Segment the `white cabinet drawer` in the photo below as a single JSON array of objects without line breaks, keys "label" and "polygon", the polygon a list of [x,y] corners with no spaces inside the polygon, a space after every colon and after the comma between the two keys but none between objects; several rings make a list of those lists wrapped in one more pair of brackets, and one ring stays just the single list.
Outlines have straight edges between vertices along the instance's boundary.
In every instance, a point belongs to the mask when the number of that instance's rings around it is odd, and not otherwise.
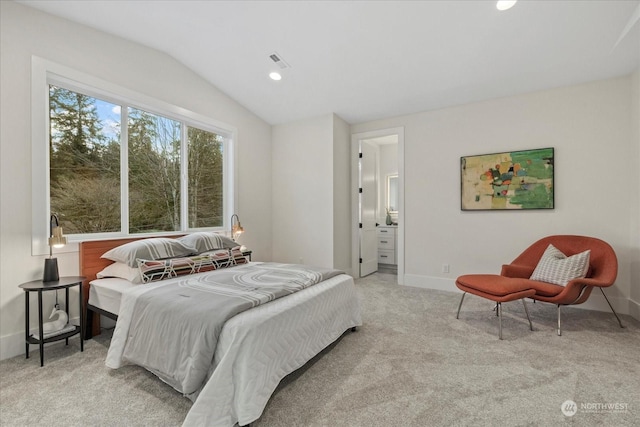
[{"label": "white cabinet drawer", "polygon": [[388,249],[393,251],[395,248],[395,240],[393,235],[389,235],[391,236],[379,236],[378,239],[378,249],[380,250],[384,250]]},{"label": "white cabinet drawer", "polygon": [[394,265],[397,264],[397,227],[394,227],[381,225],[377,228],[378,248],[378,264],[390,264]]},{"label": "white cabinet drawer", "polygon": [[393,250],[378,250],[378,263],[383,264],[396,264],[395,257],[395,251]]},{"label": "white cabinet drawer", "polygon": [[378,227],[377,229],[377,233],[379,237],[389,236],[390,237],[395,235],[395,229],[391,227]]}]

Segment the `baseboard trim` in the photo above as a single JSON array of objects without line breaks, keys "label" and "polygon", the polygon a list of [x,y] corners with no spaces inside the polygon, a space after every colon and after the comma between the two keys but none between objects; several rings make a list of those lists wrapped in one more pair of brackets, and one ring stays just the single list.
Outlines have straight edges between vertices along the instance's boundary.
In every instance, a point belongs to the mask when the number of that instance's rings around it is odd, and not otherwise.
[{"label": "baseboard trim", "polygon": [[[21,355],[25,356],[25,338],[24,331],[0,337],[0,360],[4,360],[10,358]],[[30,356],[34,350],[37,354],[38,347],[32,344],[30,348]],[[79,317],[70,319],[70,323],[79,324]],[[31,328],[30,334],[38,335],[38,328]],[[45,343],[45,347],[60,343],[58,342]],[[76,339],[80,334],[76,335],[69,339]]]},{"label": "baseboard trim", "polygon": [[[455,292],[462,292],[456,287],[454,279],[450,279],[438,277],[405,274],[404,279],[404,285],[414,287],[436,290]],[[620,314],[630,315],[640,321],[640,304],[635,301],[621,297],[614,297],[606,295],[617,313]],[[584,303],[573,307],[589,310],[611,312],[610,308],[599,290],[594,290],[588,300]]]},{"label": "baseboard trim", "polygon": [[449,291],[454,292],[459,291],[455,284],[455,280],[438,277],[416,275],[410,274],[404,274],[404,285],[414,287],[437,290]]},{"label": "baseboard trim", "polygon": [[13,334],[0,337],[0,360],[11,358],[21,354],[25,354],[25,339],[24,332]]},{"label": "baseboard trim", "polygon": [[634,301],[633,299],[629,299],[629,312],[628,314],[632,316],[634,318],[640,321],[640,302]]}]

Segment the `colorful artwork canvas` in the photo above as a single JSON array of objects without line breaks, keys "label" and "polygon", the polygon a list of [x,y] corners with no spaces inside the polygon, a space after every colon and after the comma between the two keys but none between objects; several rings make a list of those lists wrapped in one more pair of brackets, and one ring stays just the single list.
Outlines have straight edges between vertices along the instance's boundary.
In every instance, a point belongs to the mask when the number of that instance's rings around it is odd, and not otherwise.
[{"label": "colorful artwork canvas", "polygon": [[544,148],[509,152],[461,157],[461,210],[510,210],[533,209],[554,209],[554,148]]}]

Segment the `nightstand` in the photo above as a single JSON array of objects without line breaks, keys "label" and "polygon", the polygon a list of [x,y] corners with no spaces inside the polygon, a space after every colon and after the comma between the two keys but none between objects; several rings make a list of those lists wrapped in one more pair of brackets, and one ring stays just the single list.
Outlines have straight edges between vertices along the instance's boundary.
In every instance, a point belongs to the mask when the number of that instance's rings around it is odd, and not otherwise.
[{"label": "nightstand", "polygon": [[[25,336],[26,358],[29,359],[29,344],[39,345],[40,355],[40,365],[44,366],[44,344],[65,339],[68,346],[68,338],[80,333],[80,347],[83,352],[84,323],[82,313],[82,283],[86,277],[78,276],[72,276],[70,277],[60,277],[58,281],[44,282],[41,280],[36,280],[18,285],[25,291]],[[65,289],[65,312],[69,315],[69,287],[78,286],[79,292],[79,302],[80,324],[70,331],[44,338],[43,325],[43,319],[42,292],[61,289]],[[29,302],[30,292],[37,292],[38,296],[39,334],[38,338],[29,335],[30,306]]]}]

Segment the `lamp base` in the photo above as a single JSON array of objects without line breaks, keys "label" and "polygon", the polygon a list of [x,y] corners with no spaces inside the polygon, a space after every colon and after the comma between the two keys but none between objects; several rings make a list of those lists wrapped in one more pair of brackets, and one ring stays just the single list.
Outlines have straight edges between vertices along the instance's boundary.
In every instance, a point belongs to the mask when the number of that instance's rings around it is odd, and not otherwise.
[{"label": "lamp base", "polygon": [[59,274],[58,269],[57,258],[46,258],[45,261],[43,278],[43,282],[59,281]]}]

